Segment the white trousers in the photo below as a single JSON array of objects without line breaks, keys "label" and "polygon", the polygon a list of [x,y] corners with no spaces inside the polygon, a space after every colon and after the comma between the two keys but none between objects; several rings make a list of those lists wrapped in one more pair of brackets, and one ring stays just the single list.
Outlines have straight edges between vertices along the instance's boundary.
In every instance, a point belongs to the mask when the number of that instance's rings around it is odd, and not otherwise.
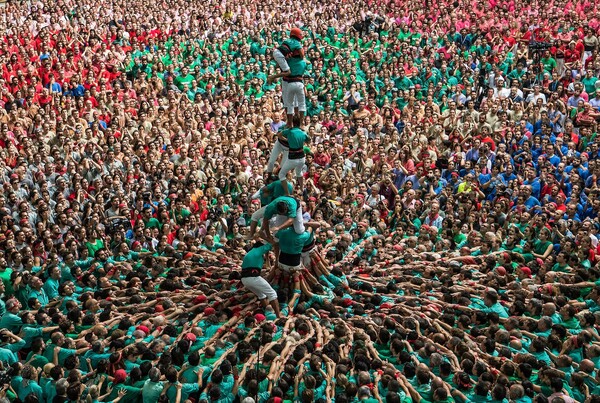
[{"label": "white trousers", "polygon": [[278,264],[278,265],[280,269],[284,272],[289,273],[293,273],[299,271],[300,271],[303,269],[302,264],[301,264],[297,266],[292,266],[281,263]]},{"label": "white trousers", "polygon": [[295,171],[295,177],[297,178],[302,176],[302,171],[305,164],[305,158],[295,159],[291,159],[287,158],[284,164],[283,162],[279,174],[279,179],[282,180],[286,179],[287,173],[293,170]]},{"label": "white trousers", "polygon": [[265,279],[260,276],[255,277],[247,277],[241,279],[242,284],[257,296],[258,299],[261,300],[267,298],[269,302],[277,299],[277,293],[272,287]]},{"label": "white trousers", "polygon": [[306,102],[303,82],[290,82],[282,81],[282,96],[284,107],[288,115],[293,115],[296,107],[301,112],[306,112]]},{"label": "white trousers", "polygon": [[284,146],[277,139],[273,146],[268,162],[267,168],[267,172],[271,173],[273,172],[275,163],[280,155],[282,155],[281,167],[283,166],[287,160],[289,151],[289,148]]}]

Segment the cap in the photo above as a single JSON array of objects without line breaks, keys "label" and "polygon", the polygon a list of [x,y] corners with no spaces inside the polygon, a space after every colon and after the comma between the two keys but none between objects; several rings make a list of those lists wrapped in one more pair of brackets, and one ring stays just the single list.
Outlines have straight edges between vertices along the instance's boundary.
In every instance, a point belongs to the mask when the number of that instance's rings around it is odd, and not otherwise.
[{"label": "cap", "polygon": [[143,325],[140,325],[136,327],[136,330],[139,330],[145,333],[145,335],[147,335],[149,334],[149,330],[148,327]]},{"label": "cap", "polygon": [[184,336],[185,340],[193,342],[196,342],[197,338],[193,333],[189,333]]},{"label": "cap", "polygon": [[507,274],[506,268],[502,266],[498,266],[496,269],[496,271],[499,275],[504,276]]},{"label": "cap", "polygon": [[124,383],[127,377],[127,373],[124,369],[120,369],[114,372],[114,382],[117,383]]},{"label": "cap", "polygon": [[291,37],[294,37],[300,40],[304,39],[303,38],[303,33],[301,29],[296,27],[295,27],[291,29],[290,34]]},{"label": "cap", "polygon": [[204,311],[205,312],[203,312],[205,316],[208,316],[216,313],[215,309],[211,307],[207,307]]},{"label": "cap", "polygon": [[134,241],[132,244],[132,248],[135,248],[142,245],[141,244],[139,241]]},{"label": "cap", "polygon": [[203,303],[207,301],[207,297],[204,295],[199,295],[195,297],[193,301],[194,304],[198,304]]},{"label": "cap", "polygon": [[260,314],[256,314],[254,317],[257,322],[261,322],[266,320],[266,316],[262,314],[258,313]]},{"label": "cap", "polygon": [[520,268],[523,273],[524,274],[528,277],[531,277],[532,273],[531,269],[529,267],[525,266],[524,266]]}]

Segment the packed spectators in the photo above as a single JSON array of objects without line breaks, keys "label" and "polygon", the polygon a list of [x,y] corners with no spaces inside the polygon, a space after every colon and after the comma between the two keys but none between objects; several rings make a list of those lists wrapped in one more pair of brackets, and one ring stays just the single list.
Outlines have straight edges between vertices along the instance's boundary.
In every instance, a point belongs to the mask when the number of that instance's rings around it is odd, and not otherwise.
[{"label": "packed spectators", "polygon": [[[597,132],[600,115],[600,9],[586,0],[328,1],[259,1],[34,0],[7,2],[0,17],[0,184],[0,398],[0,402],[144,402],[433,402],[600,403],[600,243],[600,162]],[[286,212],[294,226],[276,233],[279,245],[264,224],[281,211],[264,198],[284,162],[269,158],[280,132],[291,124],[283,107],[273,50],[298,27],[307,64],[303,80],[307,111],[299,126],[309,137],[304,164],[278,176],[294,200]],[[260,302],[242,269],[256,269],[274,288]],[[301,271],[282,272],[279,257],[293,255],[297,240],[305,241]]]}]

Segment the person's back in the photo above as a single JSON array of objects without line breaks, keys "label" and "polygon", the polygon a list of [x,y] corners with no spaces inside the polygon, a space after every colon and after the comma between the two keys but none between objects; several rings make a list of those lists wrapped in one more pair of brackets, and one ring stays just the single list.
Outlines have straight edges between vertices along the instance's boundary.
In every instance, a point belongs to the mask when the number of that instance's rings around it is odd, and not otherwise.
[{"label": "person's back", "polygon": [[280,248],[281,252],[291,254],[297,254],[301,253],[304,246],[306,242],[310,237],[310,232],[305,232],[302,234],[297,234],[293,228],[289,227],[283,230],[282,230],[277,233],[277,237],[279,240]]},{"label": "person's back", "polygon": [[284,129],[283,134],[287,139],[291,150],[295,150],[303,148],[304,143],[308,141],[309,139],[306,133],[301,128],[297,127],[293,127],[288,129]]},{"label": "person's back", "polygon": [[301,42],[297,38],[291,37],[283,41],[283,42],[279,49],[286,56],[286,60],[290,69],[290,77],[299,77],[303,75],[306,69],[306,61],[304,60]]},{"label": "person's back", "polygon": [[142,391],[142,398],[144,403],[157,403],[160,396],[162,392],[163,386],[162,382],[154,382],[148,379],[144,384]]},{"label": "person's back", "polygon": [[160,380],[161,372],[156,368],[152,368],[149,372],[149,378],[144,384],[142,391],[142,395],[143,403],[157,403],[163,389],[163,384]]}]

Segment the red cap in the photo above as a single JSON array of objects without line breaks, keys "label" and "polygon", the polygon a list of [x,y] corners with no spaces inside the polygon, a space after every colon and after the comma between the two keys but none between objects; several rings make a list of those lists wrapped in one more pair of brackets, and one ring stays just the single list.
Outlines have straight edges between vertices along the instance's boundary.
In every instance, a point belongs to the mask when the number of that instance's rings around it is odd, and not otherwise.
[{"label": "red cap", "polygon": [[300,40],[304,39],[303,38],[303,33],[301,29],[296,27],[295,27],[291,29],[290,34],[291,37],[294,37]]},{"label": "red cap", "polygon": [[136,331],[137,330],[143,331],[147,336],[150,333],[148,327],[147,327],[143,325],[140,325],[136,327]]},{"label": "red cap", "polygon": [[207,297],[204,295],[198,295],[198,296],[194,298],[193,303],[196,304],[205,303],[207,301]]},{"label": "red cap", "polygon": [[353,300],[349,298],[345,298],[342,300],[342,304],[344,307],[348,307],[352,305],[353,304]]},{"label": "red cap", "polygon": [[156,305],[155,308],[155,312],[159,313],[164,311],[164,307],[161,305]]},{"label": "red cap", "polygon": [[529,267],[525,266],[523,266],[522,268],[521,266],[521,270],[527,277],[531,277],[532,273],[531,269]]},{"label": "red cap", "polygon": [[257,322],[261,322],[266,320],[266,316],[262,314],[258,313],[260,314],[256,314],[254,317]]},{"label": "red cap", "polygon": [[384,303],[380,305],[380,309],[388,309],[392,308],[392,305],[391,304],[386,302],[387,303]]},{"label": "red cap", "polygon": [[124,369],[120,369],[114,372],[114,382],[117,383],[122,383],[126,381],[127,375],[126,371]]},{"label": "red cap", "polygon": [[141,246],[141,243],[138,241],[134,241],[132,245],[132,249],[133,247],[134,249],[138,246]]},{"label": "red cap", "polygon": [[193,342],[196,342],[197,338],[193,333],[189,333],[184,336],[185,340]]},{"label": "red cap", "polygon": [[211,307],[207,307],[204,311],[205,312],[203,312],[205,316],[208,316],[216,313],[215,309]]},{"label": "red cap", "polygon": [[499,275],[504,276],[507,274],[506,269],[505,267],[501,266],[500,266],[496,268],[496,271]]}]

